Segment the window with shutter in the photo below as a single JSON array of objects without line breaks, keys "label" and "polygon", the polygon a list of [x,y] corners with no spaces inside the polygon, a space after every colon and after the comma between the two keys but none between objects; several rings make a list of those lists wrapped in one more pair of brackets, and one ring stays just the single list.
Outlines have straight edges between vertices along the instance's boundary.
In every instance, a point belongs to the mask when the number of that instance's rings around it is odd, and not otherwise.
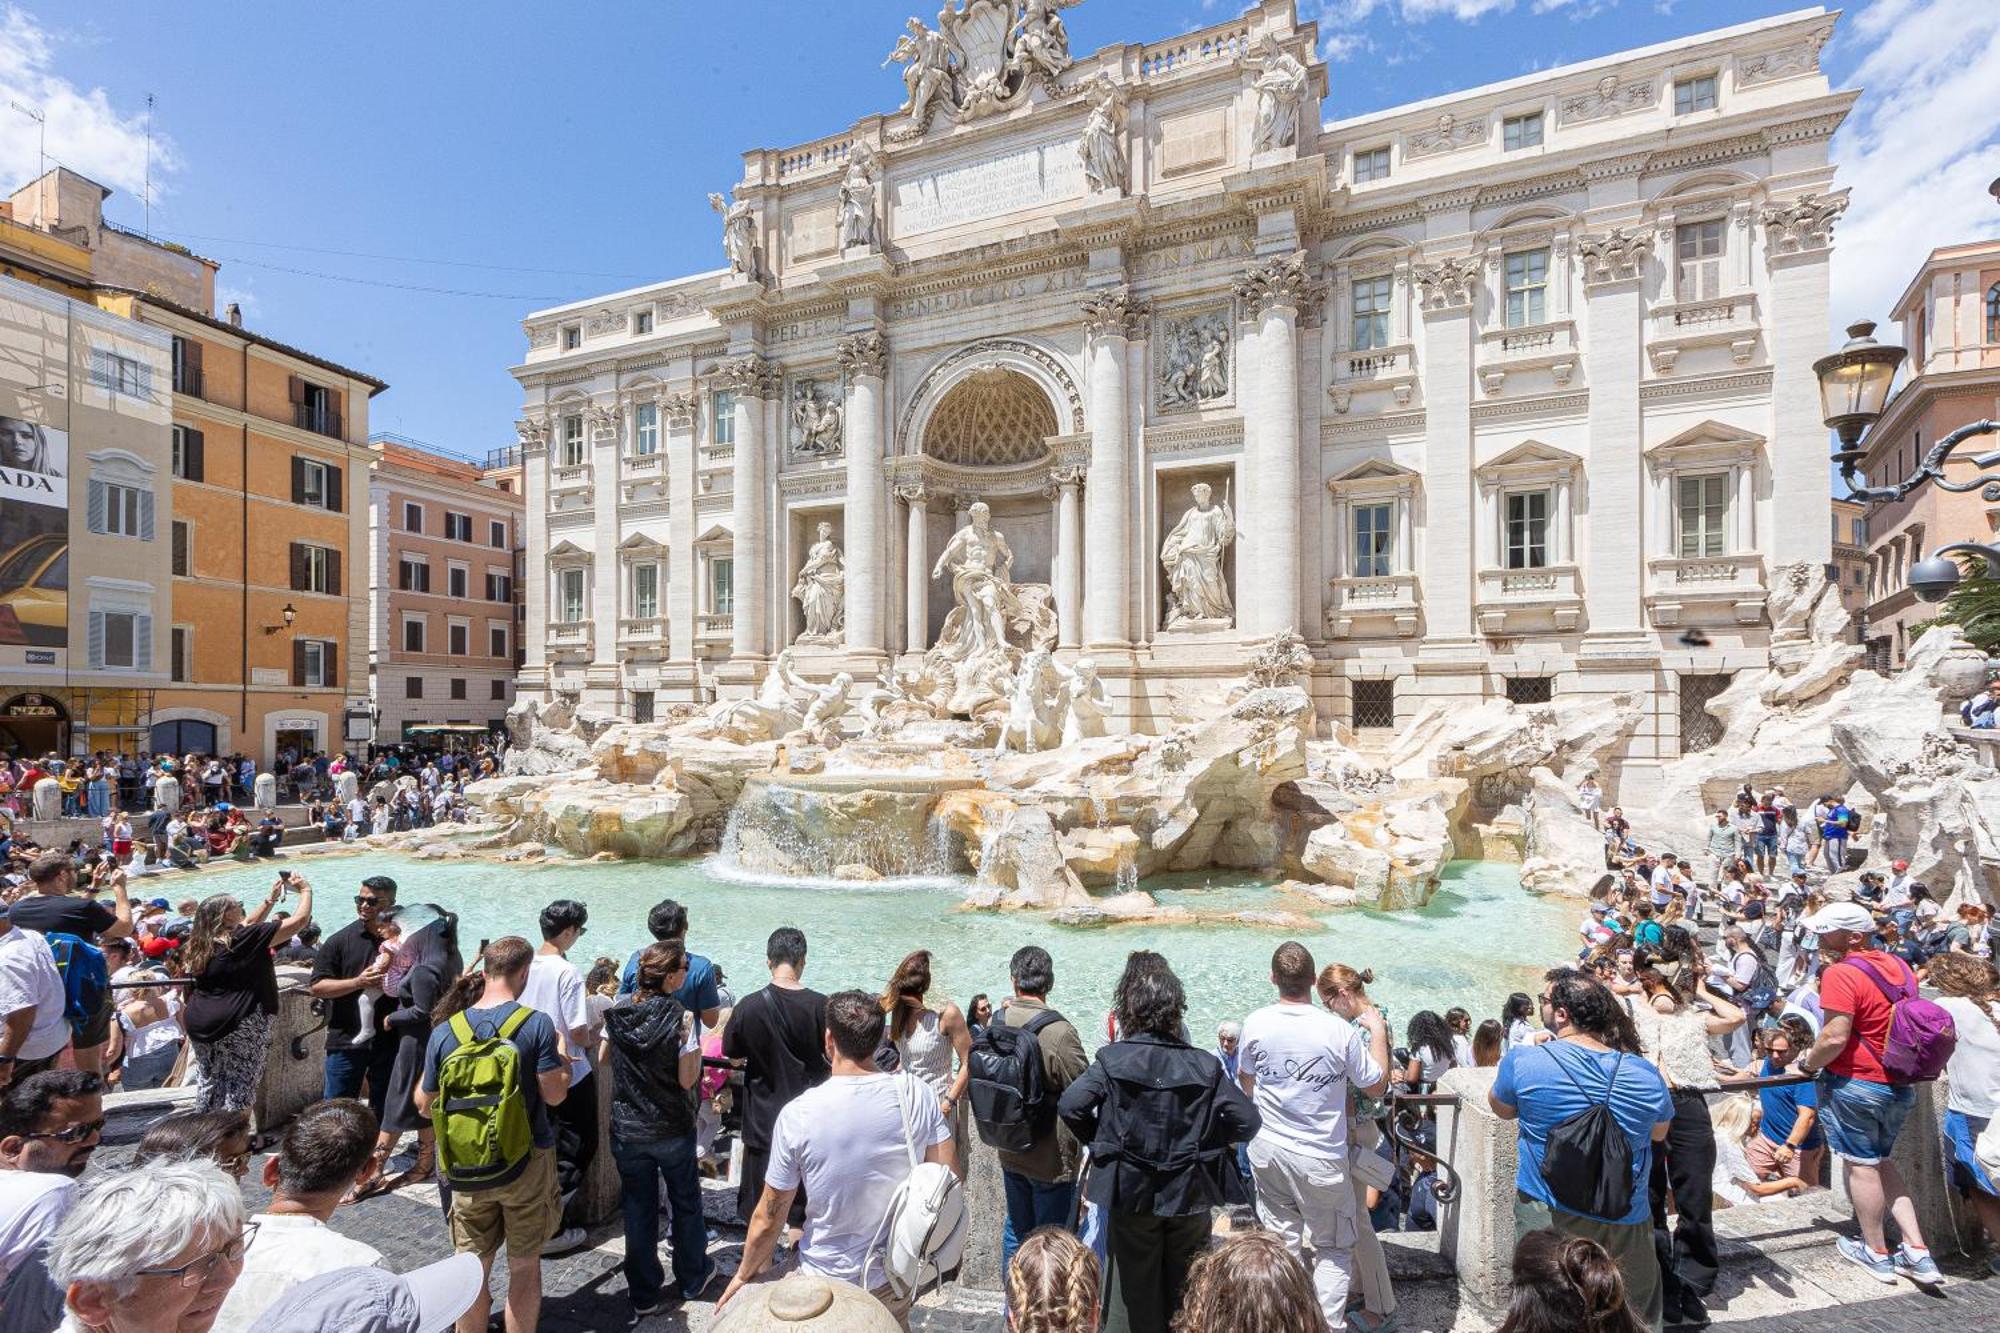
[{"label": "window with shutter", "polygon": [[296,504],[307,504],[306,479],[307,460],[294,456],[291,460],[292,502]]},{"label": "window with shutter", "polygon": [[329,642],[322,643],[321,684],[328,687],[336,687],[340,684],[337,643]]},{"label": "window with shutter", "polygon": [[1722,556],[1727,550],[1728,475],[1724,474],[1705,475],[1678,479],[1678,501],[1680,525],[1679,556],[1684,559]]},{"label": "window with shutter", "polygon": [[107,494],[108,488],[104,482],[93,479],[88,482],[87,493],[86,517],[88,530],[94,533],[106,533],[108,499]]},{"label": "window with shutter", "polygon": [[132,668],[143,673],[151,670],[152,620],[150,615],[140,614],[132,616]]},{"label": "window with shutter", "polygon": [[1682,225],[1676,228],[1677,273],[1676,294],[1678,300],[1688,302],[1714,299],[1722,294],[1723,255],[1726,231],[1723,220],[1714,220]]},{"label": "window with shutter", "polygon": [[327,560],[327,582],[326,593],[339,596],[342,592],[342,554],[337,550],[330,549],[326,552]]},{"label": "window with shutter", "polygon": [[455,700],[465,700],[467,696],[467,681],[463,678],[450,678],[450,699]]},{"label": "window with shutter", "polygon": [[191,631],[189,627],[175,626],[170,630],[170,649],[171,653],[170,676],[175,683],[189,683],[193,682]]},{"label": "window with shutter", "polygon": [[191,572],[191,557],[190,526],[185,520],[174,520],[171,529],[171,572],[178,576],[189,576]]},{"label": "window with shutter", "polygon": [[343,469],[328,464],[325,468],[327,480],[324,507],[333,512],[344,512],[343,479]]},{"label": "window with shutter", "polygon": [[305,591],[309,589],[310,579],[307,563],[307,549],[303,543],[290,543],[289,552],[289,588],[294,591]]},{"label": "window with shutter", "polygon": [[293,642],[292,685],[300,687],[307,685],[307,645],[306,640],[300,639]]},{"label": "window with shutter", "polygon": [[105,668],[105,612],[93,610],[88,613],[87,646],[87,659],[91,668],[100,669]]},{"label": "window with shutter", "polygon": [[138,505],[138,527],[137,534],[141,541],[150,542],[155,540],[155,497],[150,490],[141,490],[136,492]]},{"label": "window with shutter", "polygon": [[424,697],[423,678],[416,676],[405,677],[405,699],[420,700]]}]

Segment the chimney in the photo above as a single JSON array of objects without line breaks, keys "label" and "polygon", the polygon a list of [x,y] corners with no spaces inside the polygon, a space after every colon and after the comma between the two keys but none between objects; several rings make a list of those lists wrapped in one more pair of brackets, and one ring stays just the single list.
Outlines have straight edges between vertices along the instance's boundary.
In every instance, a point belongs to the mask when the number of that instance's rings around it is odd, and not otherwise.
[{"label": "chimney", "polygon": [[230,302],[226,307],[225,314],[226,322],[235,327],[242,327],[243,322],[240,304],[236,302]]}]

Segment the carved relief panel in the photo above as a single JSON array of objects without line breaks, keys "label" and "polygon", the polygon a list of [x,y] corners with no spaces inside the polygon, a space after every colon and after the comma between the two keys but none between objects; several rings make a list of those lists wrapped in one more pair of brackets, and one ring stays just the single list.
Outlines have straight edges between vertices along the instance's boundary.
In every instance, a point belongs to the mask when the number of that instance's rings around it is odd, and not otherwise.
[{"label": "carved relief panel", "polygon": [[796,376],[789,381],[786,397],[788,455],[792,462],[822,462],[840,459],[844,454],[843,419],[844,389],[838,376]]},{"label": "carved relief panel", "polygon": [[1234,321],[1227,305],[1198,310],[1163,314],[1159,319],[1154,348],[1155,407],[1163,414],[1225,404],[1231,400],[1234,377],[1232,330]]}]

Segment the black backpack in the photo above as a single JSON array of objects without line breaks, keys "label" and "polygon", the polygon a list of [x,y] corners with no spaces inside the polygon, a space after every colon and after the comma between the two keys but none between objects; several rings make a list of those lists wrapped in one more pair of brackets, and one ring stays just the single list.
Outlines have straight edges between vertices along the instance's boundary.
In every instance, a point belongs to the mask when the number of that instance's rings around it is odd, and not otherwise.
[{"label": "black backpack", "polygon": [[[1614,1222],[1625,1217],[1634,1199],[1632,1146],[1609,1106],[1624,1055],[1619,1053],[1603,1094],[1603,1100],[1553,1126],[1546,1137],[1541,1173],[1557,1207],[1567,1212],[1589,1218]],[[1590,1098],[1565,1063],[1551,1050],[1547,1055],[1585,1098]]]},{"label": "black backpack", "polygon": [[987,1024],[973,1041],[969,1058],[969,1094],[974,1122],[982,1141],[996,1149],[1019,1153],[1029,1151],[1036,1139],[1050,1128],[1056,1115],[1057,1095],[1047,1082],[1037,1033],[1062,1017],[1056,1010],[1044,1009],[1020,1027],[995,1021]]}]

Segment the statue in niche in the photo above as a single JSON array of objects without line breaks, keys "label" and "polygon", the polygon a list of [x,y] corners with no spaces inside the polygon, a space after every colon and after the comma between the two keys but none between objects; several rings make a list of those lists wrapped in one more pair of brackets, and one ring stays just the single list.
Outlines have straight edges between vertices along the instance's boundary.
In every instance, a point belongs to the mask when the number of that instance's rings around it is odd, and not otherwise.
[{"label": "statue in niche", "polygon": [[793,451],[796,456],[823,459],[836,459],[844,454],[843,409],[837,388],[815,380],[799,380],[793,385],[793,400],[790,416],[793,433]]},{"label": "statue in niche", "polygon": [[873,149],[861,144],[852,152],[839,194],[839,244],[842,250],[858,247],[873,249],[877,244],[877,185],[874,174],[876,161]]},{"label": "statue in niche", "polygon": [[1094,660],[1088,657],[1079,657],[1072,666],[1064,683],[1061,737],[1061,744],[1066,746],[1080,740],[1104,736],[1106,732],[1104,718],[1109,706],[1108,693],[1097,672]]},{"label": "statue in niche", "polygon": [[1186,511],[1162,545],[1161,558],[1170,586],[1165,628],[1224,628],[1233,623],[1233,608],[1223,571],[1223,558],[1236,537],[1236,525],[1226,494],[1220,506],[1212,505],[1212,488],[1206,483],[1196,483],[1192,489],[1194,506]]},{"label": "statue in niche", "polygon": [[756,223],[753,209],[747,201],[737,199],[732,202],[719,193],[710,193],[709,199],[712,209],[722,217],[724,248],[732,273],[754,279],[758,273]]},{"label": "statue in niche", "polygon": [[1304,101],[1309,83],[1308,70],[1298,59],[1282,49],[1274,35],[1267,33],[1257,47],[1243,58],[1244,65],[1256,71],[1257,112],[1253,137],[1253,153],[1298,145]]},{"label": "statue in niche", "polygon": [[941,553],[930,574],[934,580],[950,570],[955,607],[936,646],[956,660],[968,660],[1008,648],[1008,622],[1019,614],[1020,606],[1010,581],[1013,555],[1005,537],[992,526],[989,506],[979,501],[969,507],[969,525],[956,531]]},{"label": "statue in niche", "polygon": [[1064,682],[1047,649],[1036,649],[1027,654],[1015,678],[1007,716],[999,737],[996,753],[1003,756],[1014,751],[1031,754],[1050,747],[1060,736],[1058,719],[1063,705]]},{"label": "statue in niche", "polygon": [[1078,151],[1089,188],[1093,191],[1114,193],[1122,197],[1127,189],[1128,164],[1122,141],[1124,114],[1122,90],[1105,80],[1101,85],[1102,91],[1087,118],[1078,143]]},{"label": "statue in niche", "polygon": [[817,539],[811,546],[790,594],[800,603],[806,628],[799,641],[803,643],[839,643],[844,631],[844,593],[845,575],[842,551],[832,540],[833,530],[831,523],[821,521],[817,526]]},{"label": "statue in niche", "polygon": [[1038,71],[1053,80],[1068,70],[1072,62],[1067,31],[1058,11],[1080,2],[1080,0],[1022,0],[1021,14],[1013,32],[1008,67],[1010,73],[1020,76]]},{"label": "statue in niche", "polygon": [[949,5],[939,18],[942,31],[931,31],[914,15],[907,20],[906,31],[883,64],[903,63],[907,97],[904,107],[917,126],[927,123],[933,101],[941,97],[948,103],[954,103],[954,72],[952,63],[957,47],[951,36],[948,18],[951,13]]},{"label": "statue in niche", "polygon": [[1199,316],[1167,322],[1162,329],[1159,380],[1159,406],[1165,410],[1189,409],[1226,398],[1229,391],[1229,315],[1221,310]]}]

